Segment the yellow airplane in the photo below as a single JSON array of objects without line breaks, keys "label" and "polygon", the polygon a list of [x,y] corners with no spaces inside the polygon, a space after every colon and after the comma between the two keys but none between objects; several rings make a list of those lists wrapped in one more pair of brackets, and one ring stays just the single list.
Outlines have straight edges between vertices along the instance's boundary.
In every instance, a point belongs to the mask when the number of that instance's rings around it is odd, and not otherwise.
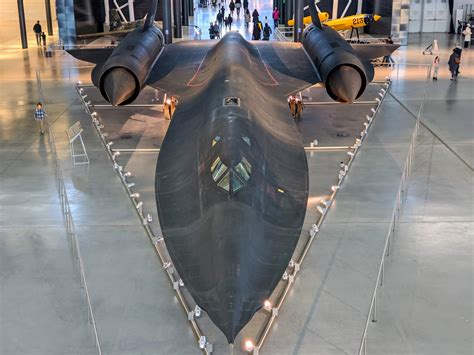
[{"label": "yellow airplane", "polygon": [[[321,12],[317,15],[319,15],[320,22],[338,31],[351,30],[351,38],[353,30],[356,30],[357,37],[359,37],[358,29],[364,27],[370,23],[374,23],[380,20],[381,16],[377,15],[367,14],[360,14],[349,16],[344,17],[337,19],[332,20],[328,20],[329,16],[328,12]],[[305,16],[303,19],[303,23],[306,25],[312,23],[311,16]],[[290,19],[288,22],[288,26],[294,26],[294,19]]]}]

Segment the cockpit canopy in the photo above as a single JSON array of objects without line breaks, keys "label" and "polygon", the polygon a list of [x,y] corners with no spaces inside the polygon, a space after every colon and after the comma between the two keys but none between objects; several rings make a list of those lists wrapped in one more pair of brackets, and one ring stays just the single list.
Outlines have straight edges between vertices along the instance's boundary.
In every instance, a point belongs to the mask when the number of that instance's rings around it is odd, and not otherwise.
[{"label": "cockpit canopy", "polygon": [[[252,166],[248,159],[245,157],[245,153],[244,151],[239,162],[232,166],[226,165],[220,155],[218,154],[216,158],[212,161],[210,169],[213,179],[217,186],[232,195],[245,187],[250,178],[252,171]],[[213,148],[221,141],[221,137],[217,134],[214,138],[211,144]],[[250,138],[245,136],[246,137],[242,137],[242,142],[250,147]]]}]

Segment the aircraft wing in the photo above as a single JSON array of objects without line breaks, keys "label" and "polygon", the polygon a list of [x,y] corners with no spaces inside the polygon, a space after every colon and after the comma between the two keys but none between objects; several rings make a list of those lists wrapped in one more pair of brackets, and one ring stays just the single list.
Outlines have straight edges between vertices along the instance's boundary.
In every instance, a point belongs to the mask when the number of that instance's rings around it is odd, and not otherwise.
[{"label": "aircraft wing", "polygon": [[[206,77],[205,72],[210,69],[203,66],[207,55],[214,55],[211,48],[219,42],[211,40],[207,41],[185,41],[167,45],[153,66],[147,79],[146,84],[173,94],[179,96],[197,85],[203,85]],[[289,42],[270,42],[257,41],[251,42],[257,49],[262,60],[260,71],[264,73],[268,85],[274,86],[276,91],[283,95],[287,95],[304,89],[321,81],[320,77],[301,44]]]},{"label": "aircraft wing", "polygon": [[72,49],[68,49],[67,52],[76,58],[80,60],[96,64],[103,64],[109,57],[115,48],[116,47],[111,47],[107,48],[92,48]]}]

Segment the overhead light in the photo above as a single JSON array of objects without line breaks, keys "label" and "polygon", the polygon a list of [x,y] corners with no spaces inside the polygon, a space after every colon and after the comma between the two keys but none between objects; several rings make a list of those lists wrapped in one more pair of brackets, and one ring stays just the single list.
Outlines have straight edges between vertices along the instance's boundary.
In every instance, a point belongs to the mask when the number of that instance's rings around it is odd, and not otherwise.
[{"label": "overhead light", "polygon": [[255,347],[253,341],[251,340],[246,340],[244,344],[244,350],[249,353],[253,351]]},{"label": "overhead light", "polygon": [[201,315],[201,309],[197,304],[194,309],[194,314],[197,318],[198,317]]}]

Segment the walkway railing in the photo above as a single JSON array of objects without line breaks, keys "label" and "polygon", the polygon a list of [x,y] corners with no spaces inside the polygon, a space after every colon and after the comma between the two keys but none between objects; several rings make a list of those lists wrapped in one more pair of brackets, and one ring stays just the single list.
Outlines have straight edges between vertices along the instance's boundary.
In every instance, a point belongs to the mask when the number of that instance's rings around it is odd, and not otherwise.
[{"label": "walkway railing", "polygon": [[369,308],[359,350],[359,355],[367,355],[367,335],[369,324],[377,322],[377,301],[378,289],[383,286],[385,274],[385,266],[387,257],[390,255],[390,248],[391,240],[395,232],[401,208],[406,195],[407,181],[411,171],[415,152],[415,148],[425,101],[428,95],[429,89],[429,79],[431,71],[431,65],[427,65],[427,82],[424,96],[419,108],[414,129],[405,161],[402,175],[398,189],[396,199],[390,221],[389,227],[385,241],[383,252]]},{"label": "walkway railing", "polygon": [[[87,309],[88,321],[91,326],[93,331],[96,350],[98,355],[102,355],[101,347],[94,315],[93,313],[91,301],[88,287],[80,248],[76,233],[72,215],[62,172],[59,161],[54,136],[51,125],[49,123],[46,118],[47,127],[51,152],[55,169],[55,174],[61,205],[66,227],[67,235],[71,243],[73,254],[76,260],[77,267],[79,271],[81,287],[84,291],[86,299]],[[37,68],[36,74],[39,98],[40,102],[42,102],[44,108],[44,100],[40,72]]]}]

